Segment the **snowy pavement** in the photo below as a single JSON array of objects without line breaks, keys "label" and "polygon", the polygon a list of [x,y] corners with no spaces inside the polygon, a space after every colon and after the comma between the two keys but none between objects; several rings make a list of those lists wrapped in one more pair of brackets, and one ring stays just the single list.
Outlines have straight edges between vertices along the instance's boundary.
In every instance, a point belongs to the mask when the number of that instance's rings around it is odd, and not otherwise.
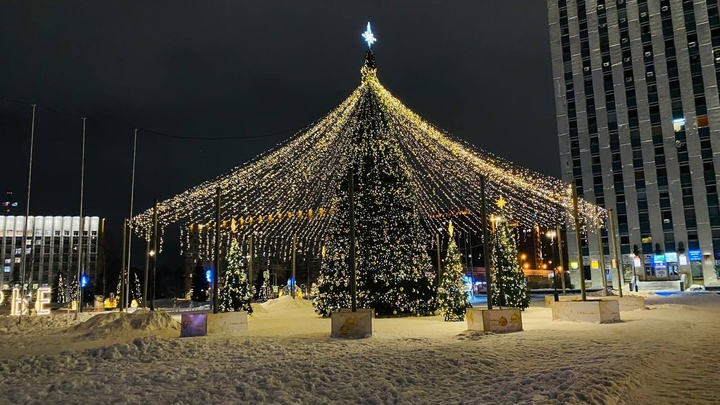
[{"label": "snowy pavement", "polygon": [[141,322],[102,313],[103,321],[91,319],[83,326],[63,315],[13,326],[14,318],[0,318],[0,404],[80,403],[133,404],[148,401],[155,404],[582,404],[706,404],[719,403],[720,385],[716,383],[720,329],[720,294],[649,296],[646,301],[649,311],[622,312],[622,323],[604,325],[552,322],[549,308],[531,307],[523,315],[525,332],[503,335],[466,332],[466,323],[445,323],[440,317],[375,319],[373,338],[361,340],[337,340],[329,338],[330,320],[316,317],[307,302],[282,299],[258,305],[245,334],[179,339],[177,329],[165,319],[145,319]]}]

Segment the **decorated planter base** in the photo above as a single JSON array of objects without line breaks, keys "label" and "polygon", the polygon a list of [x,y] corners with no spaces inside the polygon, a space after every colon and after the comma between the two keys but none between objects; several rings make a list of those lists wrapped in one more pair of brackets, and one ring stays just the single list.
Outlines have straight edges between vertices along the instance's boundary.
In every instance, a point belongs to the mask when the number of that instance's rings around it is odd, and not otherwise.
[{"label": "decorated planter base", "polygon": [[[619,311],[626,311],[645,310],[645,302],[644,297],[628,295],[621,297],[617,296],[597,297],[592,297],[591,300],[616,301],[619,303]],[[571,295],[569,296],[559,296],[559,302],[581,301],[581,297],[577,295]],[[553,296],[545,296],[545,307],[551,307],[555,304]]]},{"label": "decorated planter base", "polygon": [[587,322],[592,323],[605,323],[620,322],[619,302],[616,300],[592,300],[590,301],[560,301],[552,305],[552,315],[553,321]]},{"label": "decorated planter base", "polygon": [[371,337],[373,332],[374,309],[359,308],[354,312],[348,308],[343,308],[331,314],[331,336],[335,338],[364,338]]},{"label": "decorated planter base", "polygon": [[210,313],[208,315],[208,334],[236,333],[241,332],[246,332],[248,329],[248,315],[246,311],[237,311],[233,312],[227,312],[214,314]]},{"label": "decorated planter base", "polygon": [[492,309],[492,310],[477,308],[468,308],[466,312],[466,319],[469,330],[486,332],[503,333],[522,331],[522,310],[513,308],[503,309]]},{"label": "decorated planter base", "polygon": [[204,336],[210,334],[219,334],[245,332],[248,328],[248,316],[246,311],[239,311],[235,312],[229,312],[216,314],[205,312],[182,313],[181,318],[181,337]]}]

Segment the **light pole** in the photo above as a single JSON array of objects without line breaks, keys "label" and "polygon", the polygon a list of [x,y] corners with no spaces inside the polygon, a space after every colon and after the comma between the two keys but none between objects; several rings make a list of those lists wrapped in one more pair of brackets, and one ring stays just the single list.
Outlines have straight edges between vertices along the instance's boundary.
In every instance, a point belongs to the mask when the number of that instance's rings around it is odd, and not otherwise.
[{"label": "light pole", "polygon": [[[151,296],[148,298],[150,301],[150,311],[154,310],[154,298],[155,290],[154,292],[155,285],[155,281],[154,279],[155,275],[153,271],[153,275],[152,282],[153,286],[152,290],[146,287],[146,292],[150,291]],[[153,261],[153,270],[155,269],[156,257],[155,258],[156,252],[154,249],[148,250],[148,263],[151,258]],[[147,271],[149,274],[149,266],[147,266]],[[145,303],[145,307],[147,308],[147,303]],[[149,282],[146,281],[146,285]],[[146,275],[146,279],[147,280],[147,273]]]},{"label": "light pole", "polygon": [[[557,276],[557,266],[553,267],[553,283],[554,297],[554,301],[557,302],[559,301],[558,289]],[[555,245],[554,244],[554,239],[557,235],[557,232],[554,230],[551,230],[547,231],[546,236],[551,239],[551,246]],[[554,247],[552,250],[554,254]]]}]

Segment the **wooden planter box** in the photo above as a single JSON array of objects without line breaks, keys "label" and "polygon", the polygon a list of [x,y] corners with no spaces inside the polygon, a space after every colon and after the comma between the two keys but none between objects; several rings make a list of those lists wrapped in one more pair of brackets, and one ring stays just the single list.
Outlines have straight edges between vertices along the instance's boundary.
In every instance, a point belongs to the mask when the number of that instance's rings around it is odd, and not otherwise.
[{"label": "wooden planter box", "polygon": [[619,302],[616,300],[593,300],[589,301],[560,301],[552,305],[552,315],[553,321],[587,322],[592,323],[605,323],[620,322],[620,317]]},{"label": "wooden planter box", "polygon": [[237,311],[235,312],[228,312],[215,314],[207,312],[197,312],[183,313],[181,316],[181,337],[204,336],[210,334],[219,334],[245,332],[248,328],[248,314],[244,311]]},{"label": "wooden planter box", "polygon": [[516,308],[496,309],[491,310],[478,308],[468,308],[466,311],[466,318],[468,330],[498,333],[505,333],[522,331],[522,311]]},{"label": "wooden planter box", "polygon": [[[626,311],[645,310],[645,297],[629,295],[621,297],[617,296],[597,297],[590,297],[591,300],[611,300],[618,301],[620,311]],[[559,302],[581,301],[581,297],[577,295],[565,296],[560,295],[559,298]],[[545,296],[545,307],[551,307],[555,304],[553,296]]]},{"label": "wooden planter box", "polygon": [[364,338],[371,337],[373,333],[373,325],[374,309],[359,308],[354,312],[348,308],[343,308],[331,314],[331,336],[335,338]]}]

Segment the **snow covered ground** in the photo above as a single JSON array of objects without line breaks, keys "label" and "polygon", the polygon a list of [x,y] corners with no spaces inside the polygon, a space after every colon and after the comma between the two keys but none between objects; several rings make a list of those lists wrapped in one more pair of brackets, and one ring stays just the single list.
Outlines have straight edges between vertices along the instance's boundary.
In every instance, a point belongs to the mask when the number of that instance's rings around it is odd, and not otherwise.
[{"label": "snow covered ground", "polygon": [[361,340],[337,340],[329,338],[330,320],[316,317],[308,303],[285,298],[257,306],[246,334],[179,339],[178,325],[164,313],[82,315],[77,322],[73,316],[55,315],[45,319],[32,319],[0,318],[0,404],[81,404],[134,404],[146,401],[156,404],[526,404],[708,404],[720,402],[720,385],[717,381],[720,335],[720,294],[709,293],[663,297],[648,295],[646,311],[622,312],[623,323],[602,325],[552,322],[549,309],[534,306],[523,314],[525,332],[503,335],[466,332],[466,323],[444,323],[440,317],[375,319],[373,338]]}]

